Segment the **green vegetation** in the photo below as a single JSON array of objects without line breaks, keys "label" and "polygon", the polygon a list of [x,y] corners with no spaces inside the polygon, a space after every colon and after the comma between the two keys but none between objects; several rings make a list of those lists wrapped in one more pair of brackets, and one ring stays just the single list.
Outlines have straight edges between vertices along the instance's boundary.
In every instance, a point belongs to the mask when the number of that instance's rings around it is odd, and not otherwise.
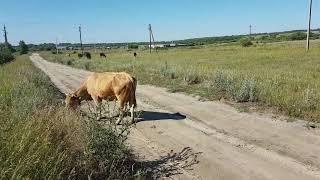
[{"label": "green vegetation", "polygon": [[[281,42],[286,41],[305,40],[307,36],[306,34],[306,30],[295,30],[291,31],[280,32],[264,33],[257,33],[251,35],[251,42],[262,43]],[[180,44],[184,46],[188,46],[191,47],[197,45],[221,44],[228,43],[239,43],[241,39],[248,38],[248,35],[232,35],[230,36],[208,37],[196,38],[181,40],[174,41],[174,43]],[[137,49],[137,48],[149,45],[149,42],[127,42],[125,43],[106,43],[86,44],[82,45],[86,48],[95,48],[106,49],[107,47],[111,47],[114,49],[121,48]],[[50,51],[55,49],[55,44],[49,43],[50,44],[44,43],[46,44],[41,44],[37,45],[29,44],[30,50],[35,51]],[[310,39],[314,40],[316,39],[320,39],[320,29],[311,30]],[[60,43],[59,46],[73,47],[74,48],[80,49],[80,43],[71,44],[73,43]],[[172,43],[172,41],[158,41],[157,44],[166,44],[168,45]]]},{"label": "green vegetation", "polygon": [[63,55],[53,55],[49,53],[42,53],[43,57],[49,60],[66,64],[69,60],[71,65],[78,68],[82,68],[94,71],[126,71],[135,75],[138,79],[139,83],[166,87],[173,92],[181,91],[202,96],[210,100],[214,100],[224,98],[238,102],[254,102],[264,106],[274,107],[277,111],[282,112],[290,116],[304,118],[311,121],[319,121],[320,117],[320,102],[319,104],[320,84],[319,78],[320,76],[320,41],[313,41],[311,44],[312,48],[309,53],[305,53],[305,46],[304,42],[286,42],[269,44],[259,43],[251,47],[244,48],[235,44],[231,44],[198,46],[165,50],[150,55],[147,51],[140,50],[138,58],[135,61],[131,52],[119,49],[108,52],[108,60],[99,58],[99,55],[92,53],[92,60],[79,59],[74,55],[70,57]]},{"label": "green vegetation", "polygon": [[242,47],[248,47],[253,45],[252,41],[248,38],[244,38],[240,40],[240,43]]},{"label": "green vegetation", "polygon": [[29,50],[27,45],[26,45],[24,41],[20,41],[19,43],[19,47],[20,55],[27,54]]},{"label": "green vegetation", "polygon": [[130,49],[138,49],[139,47],[139,45],[137,44],[129,44],[128,47]]},{"label": "green vegetation", "polygon": [[59,93],[50,82],[48,77],[32,65],[27,56],[19,56],[15,61],[6,64],[0,67],[0,120],[0,179],[101,179],[124,179],[133,178],[134,174],[132,156],[129,149],[124,144],[129,132],[127,126],[122,127],[121,132],[111,124],[103,128],[92,118],[90,113],[82,117],[76,112],[66,110],[61,104],[60,100]]},{"label": "green vegetation", "polygon": [[5,48],[1,50],[0,51],[0,65],[3,64],[7,63],[13,60],[14,58],[14,57],[10,51],[9,49]]}]

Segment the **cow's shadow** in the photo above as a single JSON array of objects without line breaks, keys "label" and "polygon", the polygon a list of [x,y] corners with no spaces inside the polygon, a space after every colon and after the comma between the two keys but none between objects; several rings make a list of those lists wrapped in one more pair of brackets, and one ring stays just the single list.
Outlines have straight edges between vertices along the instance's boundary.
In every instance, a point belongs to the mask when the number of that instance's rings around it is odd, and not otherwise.
[{"label": "cow's shadow", "polygon": [[195,152],[189,147],[185,147],[179,152],[175,152],[171,151],[171,152],[164,156],[162,156],[158,159],[151,161],[147,161],[137,162],[139,169],[143,171],[145,175],[144,175],[146,179],[161,179],[166,177],[171,178],[177,175],[183,174],[184,171],[187,171],[192,170],[195,165],[199,163],[199,161],[198,156],[202,154],[202,152]]},{"label": "cow's shadow", "polygon": [[179,113],[168,113],[162,112],[144,111],[141,111],[137,112],[137,117],[139,122],[144,121],[152,121],[169,120],[182,120],[186,119],[186,116]]}]

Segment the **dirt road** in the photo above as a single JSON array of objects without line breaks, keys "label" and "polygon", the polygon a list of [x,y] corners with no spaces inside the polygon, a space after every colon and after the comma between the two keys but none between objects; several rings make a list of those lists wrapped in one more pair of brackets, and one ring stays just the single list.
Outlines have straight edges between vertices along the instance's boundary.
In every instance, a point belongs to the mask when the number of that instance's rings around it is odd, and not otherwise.
[{"label": "dirt road", "polygon": [[[232,107],[220,102],[200,102],[196,98],[177,93],[168,93],[165,89],[146,85],[138,85],[137,92],[138,108],[144,111],[143,120],[134,128],[130,138],[130,144],[140,157],[151,162],[150,164],[157,164],[156,169],[151,169],[176,179],[280,179],[305,179],[320,179],[320,129],[307,129],[303,120],[290,123],[271,116],[252,113],[241,113]],[[30,57],[34,64],[45,72],[62,92],[72,92],[79,86],[81,82],[90,72],[44,61],[39,55],[34,54]]]}]

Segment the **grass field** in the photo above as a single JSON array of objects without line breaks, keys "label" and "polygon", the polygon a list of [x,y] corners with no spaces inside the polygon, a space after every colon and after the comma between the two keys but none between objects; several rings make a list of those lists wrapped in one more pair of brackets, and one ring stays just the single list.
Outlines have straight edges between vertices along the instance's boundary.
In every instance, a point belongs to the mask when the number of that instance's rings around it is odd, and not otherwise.
[{"label": "grass field", "polygon": [[67,110],[63,107],[60,101],[61,97],[46,75],[32,65],[27,56],[20,56],[14,61],[0,66],[0,145],[0,179],[85,179],[89,178],[98,179],[122,179],[133,178],[135,174],[133,166],[134,161],[129,149],[125,146],[126,135],[120,134],[113,128],[107,126],[103,128],[95,121],[91,121],[87,118],[75,112]]},{"label": "grass field", "polygon": [[312,121],[320,122],[320,80],[320,41],[312,41],[312,50],[307,54],[304,47],[304,42],[295,41],[267,44],[257,44],[252,47],[246,48],[241,47],[237,44],[231,44],[198,46],[187,48],[181,48],[164,50],[160,50],[156,53],[149,54],[147,50],[137,50],[138,55],[136,59],[133,58],[133,51],[119,49],[106,51],[108,59],[98,58],[99,52],[95,53],[91,52],[93,57],[89,60],[84,58],[78,59],[77,54],[71,54],[71,57],[67,57],[66,53],[59,55],[54,55],[50,52],[43,52],[41,53],[46,59],[84,69],[101,72],[104,71],[126,71],[133,74],[137,77],[139,83],[166,87],[171,91],[175,92],[179,91],[197,95],[210,100],[215,100],[223,98],[238,102],[255,102],[252,104],[259,104],[265,107],[271,107],[278,112],[282,112],[290,116],[302,118]]}]

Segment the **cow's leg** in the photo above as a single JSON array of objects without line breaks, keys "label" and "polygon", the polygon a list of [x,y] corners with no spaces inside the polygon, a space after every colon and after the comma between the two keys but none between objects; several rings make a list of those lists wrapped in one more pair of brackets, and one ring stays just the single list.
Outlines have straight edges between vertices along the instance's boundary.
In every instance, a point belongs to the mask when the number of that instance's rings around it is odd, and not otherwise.
[{"label": "cow's leg", "polygon": [[134,121],[134,106],[132,103],[130,108],[131,118],[131,122],[133,125]]},{"label": "cow's leg", "polygon": [[98,111],[98,115],[97,120],[100,120],[101,118],[101,109],[102,99],[96,96],[92,96],[92,98],[95,104]]},{"label": "cow's leg", "polygon": [[116,123],[118,126],[122,120],[124,115],[124,111],[125,105],[124,101],[120,100],[120,114]]}]

